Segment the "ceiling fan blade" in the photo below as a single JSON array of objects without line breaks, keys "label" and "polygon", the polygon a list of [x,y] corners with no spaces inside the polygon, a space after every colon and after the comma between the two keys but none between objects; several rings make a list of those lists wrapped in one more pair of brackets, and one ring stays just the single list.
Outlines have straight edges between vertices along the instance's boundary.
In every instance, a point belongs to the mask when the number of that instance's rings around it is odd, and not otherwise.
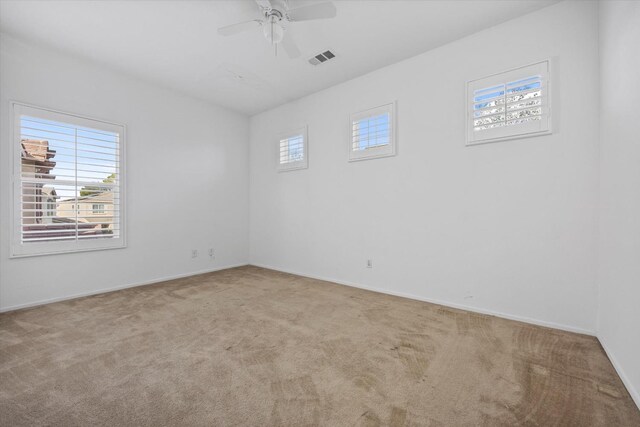
[{"label": "ceiling fan blade", "polygon": [[262,8],[267,9],[272,9],[272,5],[270,1],[271,0],[255,0],[258,5]]},{"label": "ceiling fan blade", "polygon": [[242,22],[219,28],[217,31],[219,35],[226,36],[234,35],[243,32],[251,30],[258,27],[262,24],[262,20],[252,20],[250,21]]},{"label": "ceiling fan blade", "polygon": [[291,34],[287,30],[281,44],[287,55],[291,59],[295,59],[301,56],[301,53],[294,40]]},{"label": "ceiling fan blade", "polygon": [[310,5],[290,10],[287,13],[291,21],[303,21],[319,19],[326,19],[336,17],[336,6],[331,2],[325,2]]}]

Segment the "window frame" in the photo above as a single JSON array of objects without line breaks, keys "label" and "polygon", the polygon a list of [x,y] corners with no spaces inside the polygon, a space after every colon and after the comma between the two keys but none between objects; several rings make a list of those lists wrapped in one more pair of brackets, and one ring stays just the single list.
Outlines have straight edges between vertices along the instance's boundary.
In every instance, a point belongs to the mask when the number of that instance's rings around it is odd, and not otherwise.
[{"label": "window frame", "polygon": [[[551,59],[547,59],[520,66],[482,77],[467,81],[466,86],[465,111],[466,146],[471,146],[511,140],[552,134],[552,104],[551,95],[552,91],[551,72]],[[507,129],[513,131],[505,135],[501,135],[507,127],[498,128],[503,132],[490,132],[494,129],[489,130],[489,134],[480,139],[474,132],[473,117],[473,92],[478,89],[472,86],[478,82],[485,81],[481,86],[489,87],[502,84],[506,85],[508,82],[517,80],[524,77],[509,77],[515,75],[521,72],[525,74],[524,69],[535,67],[536,66],[543,66],[544,68],[541,74],[542,88],[541,87],[543,103],[540,105],[543,109],[542,118],[539,131],[530,126],[513,125]],[[507,112],[505,104],[505,116]],[[496,136],[489,136],[492,134]]]},{"label": "window frame", "polygon": [[[12,174],[11,199],[12,204],[10,222],[12,228],[10,243],[10,258],[15,258],[50,255],[127,248],[126,182],[126,126],[118,123],[54,109],[17,101],[10,101],[12,118],[11,143]],[[32,242],[25,245],[22,241],[22,196],[21,186],[22,182],[21,143],[21,115],[28,115],[48,120],[52,120],[79,126],[112,132],[117,132],[119,136],[118,156],[119,166],[118,172],[120,205],[117,213],[118,217],[119,234],[117,238],[109,239],[94,239],[68,241]]]},{"label": "window frame", "polygon": [[[103,203],[92,203],[92,214],[95,215],[105,215],[106,213],[105,204]],[[97,206],[98,208],[95,207]]]},{"label": "window frame", "polygon": [[[397,140],[396,101],[350,114],[348,132],[348,161],[351,162],[396,156],[397,152]],[[353,141],[354,137],[353,128],[354,121],[358,121],[370,117],[378,116],[388,112],[390,115],[389,125],[391,129],[389,133],[389,144],[374,147],[363,150],[353,150]]]},{"label": "window frame", "polygon": [[[287,132],[283,132],[279,133],[276,142],[276,170],[279,172],[284,172],[304,169],[308,169],[308,159],[309,155],[308,148],[308,126],[305,125]],[[280,145],[283,140],[289,140],[302,134],[303,142],[303,159],[296,161],[285,163],[280,163]]]}]

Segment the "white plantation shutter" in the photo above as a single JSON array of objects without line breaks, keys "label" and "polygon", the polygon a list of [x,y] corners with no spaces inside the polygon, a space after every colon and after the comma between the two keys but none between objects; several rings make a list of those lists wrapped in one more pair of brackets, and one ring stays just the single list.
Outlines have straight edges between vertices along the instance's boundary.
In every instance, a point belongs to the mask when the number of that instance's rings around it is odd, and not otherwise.
[{"label": "white plantation shutter", "polygon": [[124,185],[123,148],[124,128],[119,125],[14,103],[14,201],[14,235],[11,255],[18,256],[124,247]]},{"label": "white plantation shutter", "polygon": [[391,156],[395,154],[395,128],[394,103],[352,114],[350,120],[349,160],[352,161]]},{"label": "white plantation shutter", "polygon": [[282,171],[308,168],[308,154],[307,131],[306,126],[284,134],[279,137],[277,147],[278,158],[277,156],[278,165],[277,170]]},{"label": "white plantation shutter", "polygon": [[549,65],[548,60],[538,63],[505,72],[474,81],[468,83],[467,145],[482,143],[549,133],[551,120],[548,71]]}]

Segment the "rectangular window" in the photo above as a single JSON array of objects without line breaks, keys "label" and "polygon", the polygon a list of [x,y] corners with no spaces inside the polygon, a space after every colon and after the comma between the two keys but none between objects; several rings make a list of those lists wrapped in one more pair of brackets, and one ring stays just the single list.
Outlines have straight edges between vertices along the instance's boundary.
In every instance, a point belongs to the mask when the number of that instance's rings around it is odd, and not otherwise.
[{"label": "rectangular window", "polygon": [[278,141],[278,170],[283,171],[307,168],[308,166],[308,161],[307,126],[287,133],[282,134]]},{"label": "rectangular window", "polygon": [[394,103],[350,115],[350,126],[349,160],[352,161],[391,156],[395,155],[395,128]]},{"label": "rectangular window", "polygon": [[467,144],[470,145],[551,133],[551,124],[548,70],[549,65],[548,60],[538,63],[469,82],[468,89]]},{"label": "rectangular window", "polygon": [[12,256],[22,256],[124,247],[124,126],[63,113],[14,103],[14,194]]}]

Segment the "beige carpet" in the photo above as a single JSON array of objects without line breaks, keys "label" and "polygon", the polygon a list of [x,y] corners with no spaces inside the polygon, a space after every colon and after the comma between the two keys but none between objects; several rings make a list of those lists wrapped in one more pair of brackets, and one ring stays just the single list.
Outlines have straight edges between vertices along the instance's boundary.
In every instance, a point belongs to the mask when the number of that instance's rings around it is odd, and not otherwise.
[{"label": "beige carpet", "polygon": [[275,425],[375,426],[379,425],[484,426],[640,426],[640,414],[595,338],[564,332],[375,293],[253,267],[245,267],[64,302],[0,315],[0,422],[3,426],[50,425],[64,426]]}]

